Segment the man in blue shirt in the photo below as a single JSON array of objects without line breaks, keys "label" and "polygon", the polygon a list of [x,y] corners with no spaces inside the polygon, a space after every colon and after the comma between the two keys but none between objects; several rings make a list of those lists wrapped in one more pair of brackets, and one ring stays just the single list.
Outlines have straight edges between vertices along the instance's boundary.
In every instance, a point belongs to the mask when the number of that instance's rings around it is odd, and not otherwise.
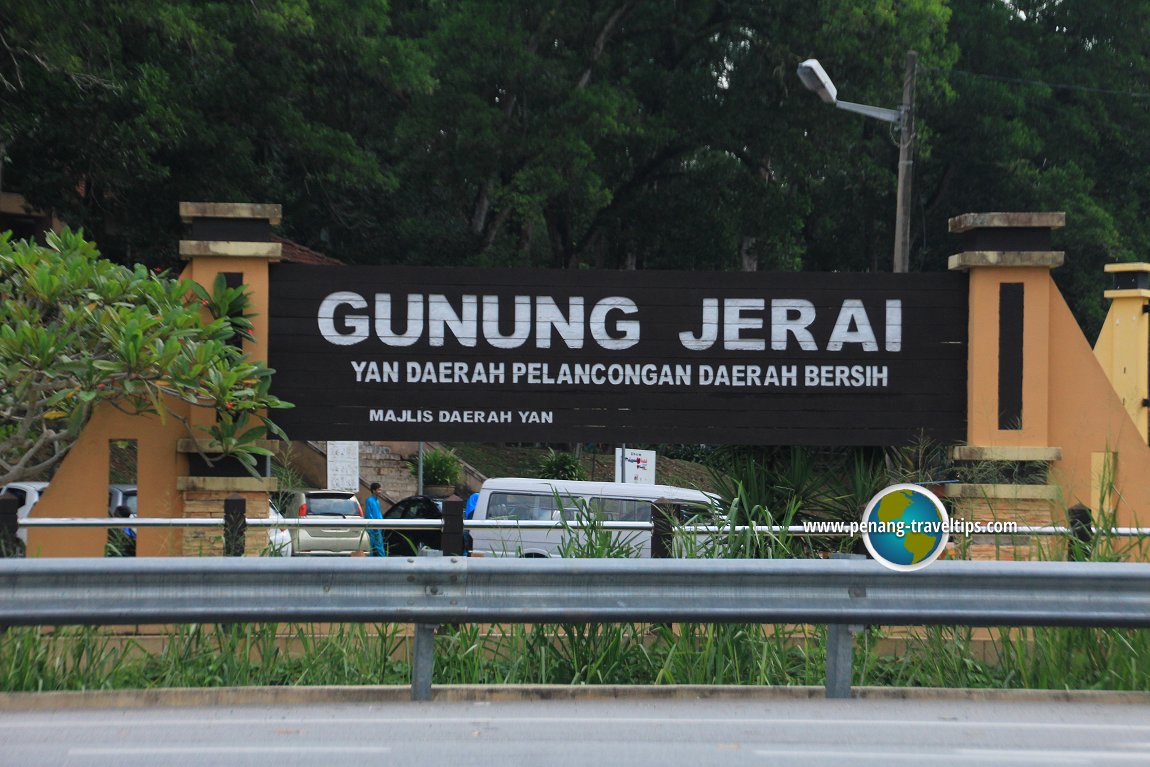
[{"label": "man in blue shirt", "polygon": [[[473,518],[477,505],[480,493],[476,492],[471,494],[466,504],[464,512],[464,520],[470,520]],[[471,532],[464,530],[464,552],[468,557],[473,549],[473,538]]]},{"label": "man in blue shirt", "polygon": [[[370,495],[366,502],[364,516],[368,519],[383,519],[380,498],[382,494],[381,485],[377,483],[370,483]],[[369,529],[368,534],[370,545],[370,556],[387,557],[387,552],[383,531],[379,529]]]}]

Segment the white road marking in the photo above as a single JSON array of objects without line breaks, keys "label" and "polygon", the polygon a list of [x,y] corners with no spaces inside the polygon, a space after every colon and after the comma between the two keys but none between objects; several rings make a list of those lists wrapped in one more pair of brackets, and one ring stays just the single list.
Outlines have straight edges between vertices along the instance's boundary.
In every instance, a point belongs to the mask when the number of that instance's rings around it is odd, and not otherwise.
[{"label": "white road marking", "polygon": [[840,757],[847,761],[856,762],[862,759],[881,760],[885,762],[899,760],[935,764],[942,762],[977,763],[988,763],[999,764],[1011,762],[1022,762],[1032,764],[1093,764],[1101,762],[1128,762],[1146,764],[1149,754],[1124,754],[1089,751],[1055,751],[1016,749],[960,749],[953,751],[936,751],[916,746],[914,751],[862,751],[846,748],[839,750],[826,749],[820,750],[755,750],[755,754],[759,756],[792,760],[816,758],[831,758]]},{"label": "white road marking", "polygon": [[310,747],[302,746],[282,747],[238,746],[202,747],[191,746],[187,747],[127,747],[105,748],[83,748],[69,749],[68,754],[74,756],[127,756],[200,755],[256,754],[378,754],[392,751],[391,747]]}]

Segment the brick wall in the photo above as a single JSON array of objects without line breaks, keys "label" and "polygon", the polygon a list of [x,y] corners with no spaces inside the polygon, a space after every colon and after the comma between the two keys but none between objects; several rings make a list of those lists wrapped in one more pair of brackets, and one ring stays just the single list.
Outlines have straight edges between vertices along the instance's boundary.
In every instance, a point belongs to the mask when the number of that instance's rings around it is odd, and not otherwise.
[{"label": "brick wall", "polygon": [[[183,530],[182,555],[187,556],[223,556],[223,528],[206,528],[190,527]],[[224,515],[224,500],[233,493],[223,493],[216,491],[184,491],[184,517],[188,519],[205,518],[222,519]],[[246,518],[262,518],[267,516],[269,494],[265,491],[246,491],[237,493],[246,501]],[[267,548],[267,528],[248,528],[245,540],[245,556],[258,556]]]}]

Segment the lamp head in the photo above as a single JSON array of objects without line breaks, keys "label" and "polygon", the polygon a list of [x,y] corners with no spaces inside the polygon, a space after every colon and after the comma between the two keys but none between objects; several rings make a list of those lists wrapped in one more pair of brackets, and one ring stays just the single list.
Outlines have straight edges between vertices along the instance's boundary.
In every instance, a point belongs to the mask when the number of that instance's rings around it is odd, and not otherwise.
[{"label": "lamp head", "polygon": [[837,100],[837,89],[817,59],[812,58],[804,61],[798,65],[797,73],[806,88],[818,94],[823,101],[830,104],[835,104]]}]

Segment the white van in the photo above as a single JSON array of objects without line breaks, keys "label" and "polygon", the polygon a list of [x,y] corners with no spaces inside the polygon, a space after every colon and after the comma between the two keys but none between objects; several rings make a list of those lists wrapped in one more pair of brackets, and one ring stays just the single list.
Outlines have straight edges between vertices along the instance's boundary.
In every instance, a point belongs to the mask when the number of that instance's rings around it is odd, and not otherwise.
[{"label": "white van", "polygon": [[[588,548],[588,533],[563,528],[541,529],[517,525],[523,522],[572,522],[590,519],[605,522],[651,523],[653,503],[660,501],[675,508],[680,522],[702,516],[702,523],[708,523],[718,515],[719,497],[698,490],[664,485],[636,484],[518,478],[492,478],[483,483],[472,519],[517,523],[513,529],[469,528],[474,542],[472,556],[505,556],[546,557],[576,555]],[[611,541],[622,553],[650,557],[651,531],[636,529],[609,533]]]}]

